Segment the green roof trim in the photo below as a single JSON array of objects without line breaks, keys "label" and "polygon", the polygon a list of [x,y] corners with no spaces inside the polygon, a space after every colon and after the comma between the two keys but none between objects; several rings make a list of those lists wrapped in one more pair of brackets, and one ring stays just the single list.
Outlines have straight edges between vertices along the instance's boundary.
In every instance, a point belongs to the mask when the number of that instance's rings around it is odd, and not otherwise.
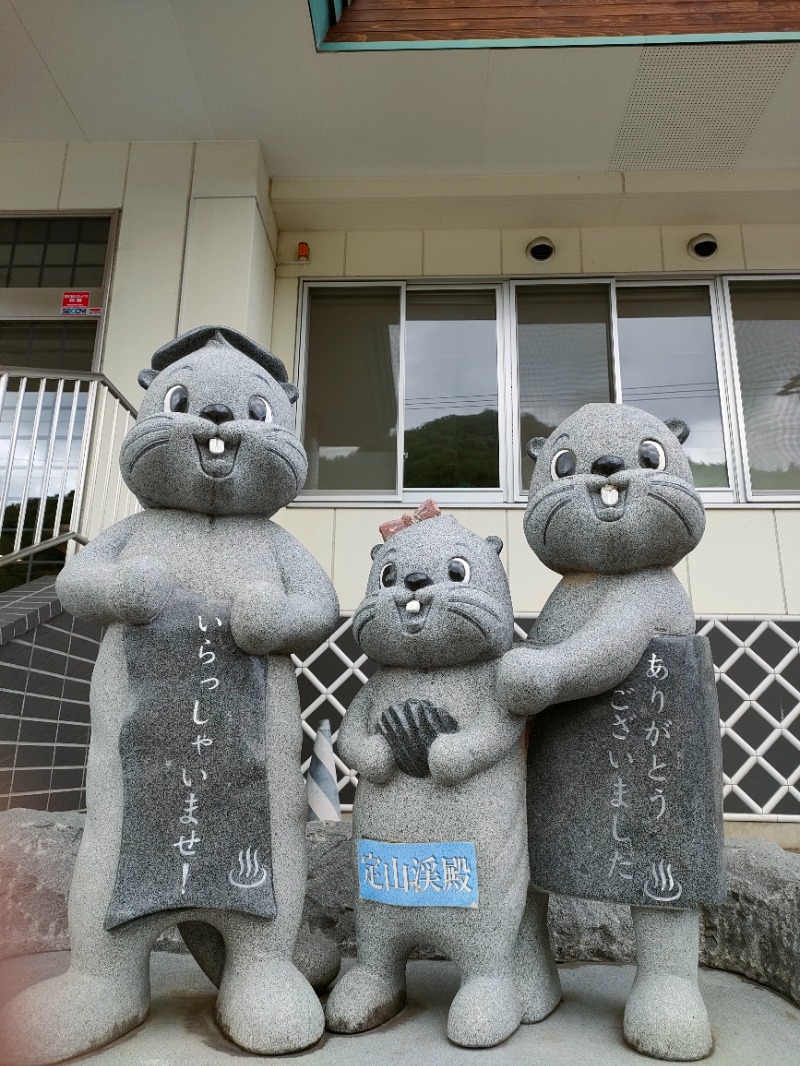
[{"label": "green roof trim", "polygon": [[314,7],[327,8],[327,0],[309,0],[317,41],[317,50],[323,52],[390,51],[397,50],[436,50],[494,48],[546,48],[563,47],[642,46],[681,44],[706,44],[793,41],[800,41],[800,31],[743,33],[651,35],[632,37],[521,38],[400,41],[340,42],[325,42],[324,38],[330,26],[329,22],[322,33],[314,17]]}]

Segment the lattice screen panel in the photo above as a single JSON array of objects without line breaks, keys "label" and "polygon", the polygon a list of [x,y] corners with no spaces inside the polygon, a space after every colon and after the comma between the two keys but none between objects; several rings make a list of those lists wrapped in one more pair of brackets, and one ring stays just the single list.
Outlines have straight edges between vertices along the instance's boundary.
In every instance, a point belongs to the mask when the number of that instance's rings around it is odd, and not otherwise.
[{"label": "lattice screen panel", "polygon": [[[724,811],[728,818],[740,819],[800,821],[800,619],[730,618],[699,618],[697,632],[709,636],[715,666],[720,707],[723,750]],[[304,660],[295,659],[303,705],[304,750],[303,772],[308,769],[317,721],[329,717],[335,744],[339,725],[351,700],[377,667],[355,645],[349,619],[344,619],[332,637]],[[342,809],[350,810],[357,775],[336,754]],[[516,627],[517,635],[524,640],[534,620],[520,618]]]}]

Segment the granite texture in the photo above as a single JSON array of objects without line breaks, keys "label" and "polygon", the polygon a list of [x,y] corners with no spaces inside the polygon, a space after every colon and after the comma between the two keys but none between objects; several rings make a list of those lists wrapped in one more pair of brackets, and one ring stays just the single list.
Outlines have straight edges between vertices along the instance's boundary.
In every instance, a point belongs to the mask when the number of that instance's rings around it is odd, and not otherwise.
[{"label": "granite texture", "polygon": [[[800,1005],[800,856],[767,841],[729,839],[725,845],[729,890],[725,901],[719,906],[700,907],[700,960],[704,966],[728,970],[773,988]],[[0,813],[0,957],[65,950],[70,946],[67,925],[67,896],[85,816],[77,813],[51,814],[21,809]],[[303,924],[326,934],[326,943],[335,942],[343,957],[356,955],[354,910],[357,885],[352,861],[351,822],[307,824],[308,876]],[[635,957],[634,931],[629,906],[551,895],[548,916],[553,953],[560,962],[632,962]],[[157,941],[155,950],[187,951],[174,928]],[[443,953],[424,946],[413,957],[442,959]],[[224,960],[205,955],[211,974]],[[323,970],[307,976],[322,987]]]},{"label": "granite texture", "polygon": [[614,692],[548,708],[534,718],[529,746],[528,825],[532,880],[543,889],[569,895],[621,903],[682,908],[723,901],[726,889],[723,859],[722,772],[714,673],[707,640],[702,637],[653,637],[637,667]]},{"label": "granite texture", "polygon": [[[56,585],[64,609],[107,627],[91,682],[92,735],[88,761],[86,826],[74,873],[68,908],[73,960],[68,974],[24,993],[6,1007],[0,1025],[10,1040],[11,1064],[30,1066],[56,1061],[94,1048],[138,1025],[148,1011],[147,956],[159,934],[179,918],[211,922],[226,940],[225,964],[217,1003],[218,1023],[231,1040],[252,1052],[284,1053],[314,1044],[323,1030],[323,1011],[309,983],[292,963],[306,883],[305,798],[300,770],[301,729],[298,691],[290,654],[317,646],[334,628],[339,612],[335,594],[324,571],[298,542],[269,519],[298,492],[305,478],[306,458],[293,429],[293,414],[284,372],[271,375],[272,356],[231,330],[219,337],[211,327],[161,348],[155,369],[140,376],[147,389],[136,423],[123,441],[119,460],[124,479],[146,509],[104,531],[66,566]],[[125,627],[149,624],[159,615],[177,588],[206,626],[220,601],[228,605],[231,635],[241,655],[265,658],[268,680],[262,711],[276,917],[271,919],[215,908],[212,898],[203,907],[150,914],[109,931],[103,925],[115,884],[123,829],[124,794],[120,739],[124,723],[137,706],[126,655]],[[187,725],[203,729],[191,704],[186,709]],[[183,813],[176,794],[176,829]],[[176,767],[179,788],[185,787],[181,767]]]},{"label": "granite texture", "polygon": [[[681,446],[690,431],[679,419],[667,424],[634,407],[611,404],[588,404],[562,422],[546,440],[537,438],[527,446],[535,465],[523,527],[530,546],[543,563],[563,576],[531,630],[528,642],[504,655],[497,676],[497,697],[510,712],[529,717],[555,707],[544,728],[551,737],[555,727],[566,764],[587,741],[584,713],[570,717],[569,703],[600,696],[610,715],[604,737],[602,712],[590,730],[593,759],[576,778],[567,768],[548,768],[534,741],[528,766],[528,778],[564,773],[546,801],[552,815],[564,808],[562,832],[536,822],[536,809],[530,808],[531,824],[557,838],[573,826],[576,841],[603,851],[587,860],[574,850],[572,862],[584,864],[579,877],[545,859],[546,888],[563,894],[578,890],[600,896],[600,864],[608,860],[606,879],[636,879],[641,871],[634,870],[633,837],[646,833],[649,814],[638,814],[644,825],[628,833],[619,815],[634,813],[621,805],[643,771],[665,800],[672,769],[667,758],[651,766],[663,782],[629,761],[631,719],[620,725],[625,716],[625,680],[634,672],[654,637],[690,637],[696,628],[691,603],[671,568],[698,544],[705,527],[704,511]],[[696,981],[697,939],[687,931],[698,919],[687,909],[681,914],[636,917],[637,977],[624,1032],[630,1044],[654,1057],[688,1061],[702,1057],[712,1049],[709,1024]],[[689,847],[694,833],[716,848],[710,880],[718,883],[722,861],[717,799],[695,824],[681,819],[669,828]],[[651,699],[657,760],[672,711],[664,668],[650,665]],[[684,722],[702,699],[702,722],[718,721],[714,686],[704,684],[687,700],[684,692],[676,722]],[[689,757],[719,782],[720,740],[709,735]],[[603,801],[591,786],[593,760],[602,758],[601,739],[606,756],[619,770]],[[677,893],[668,853],[652,861],[654,896],[667,898]],[[605,812],[605,824],[593,834],[601,810]],[[671,973],[680,973],[681,986],[675,986]],[[675,763],[675,777],[682,780],[682,768]],[[670,772],[661,774],[662,761]]]},{"label": "granite texture", "polygon": [[[448,1037],[467,1047],[490,1047],[513,1033],[528,1010],[549,1013],[561,997],[547,972],[525,971],[525,985],[547,984],[547,991],[518,989],[514,955],[526,899],[528,867],[525,821],[523,720],[502,710],[493,692],[497,661],[513,640],[513,617],[506,576],[497,554],[502,546],[495,537],[486,542],[449,516],[433,517],[401,530],[376,549],[365,595],[352,620],[355,640],[380,667],[353,701],[339,733],[339,752],[360,775],[353,808],[354,855],[359,894],[356,900],[358,964],[335,985],[326,1006],[326,1025],[336,1032],[361,1032],[392,1018],[405,1004],[405,964],[416,945],[434,948],[458,964],[463,981],[449,1012]],[[393,709],[395,733],[391,743],[385,735],[387,709]]]}]

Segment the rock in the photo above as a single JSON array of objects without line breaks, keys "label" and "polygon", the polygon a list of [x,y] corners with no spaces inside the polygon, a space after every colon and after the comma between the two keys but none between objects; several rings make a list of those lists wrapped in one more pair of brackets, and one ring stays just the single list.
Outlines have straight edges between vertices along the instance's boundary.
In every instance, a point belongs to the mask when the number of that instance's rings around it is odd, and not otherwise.
[{"label": "rock", "polygon": [[[725,843],[729,890],[725,904],[701,908],[701,961],[705,966],[735,972],[779,991],[800,1005],[800,856],[769,842],[733,839]],[[85,815],[75,813],[51,814],[21,809],[0,813],[0,958],[69,948],[66,916],[67,896]],[[334,940],[344,956],[355,955],[354,901],[355,885],[351,857],[351,823],[315,822],[306,827],[309,867],[304,920]],[[549,925],[554,954],[560,962],[587,961],[629,962],[634,959],[633,931],[629,907],[551,895]],[[185,951],[174,928],[156,943],[156,950]],[[433,957],[431,952],[419,952],[421,957]]]}]

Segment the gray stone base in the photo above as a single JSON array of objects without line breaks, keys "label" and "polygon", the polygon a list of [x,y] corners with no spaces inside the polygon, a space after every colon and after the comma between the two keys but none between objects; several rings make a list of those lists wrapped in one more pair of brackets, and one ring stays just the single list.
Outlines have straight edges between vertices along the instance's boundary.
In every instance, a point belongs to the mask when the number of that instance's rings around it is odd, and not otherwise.
[{"label": "gray stone base", "polygon": [[[730,840],[725,844],[730,889],[724,905],[702,909],[701,962],[708,967],[736,972],[777,990],[800,1004],[800,857],[766,841]],[[82,814],[49,814],[21,809],[0,813],[0,958],[69,948],[66,901],[83,823]],[[350,857],[350,823],[311,823],[307,828],[309,867],[305,919],[334,939],[345,957],[355,955],[354,882]],[[550,929],[555,956],[560,961],[632,961],[634,956],[633,931],[628,907],[551,896]],[[160,950],[181,951],[182,943],[173,930],[156,945]]]}]

